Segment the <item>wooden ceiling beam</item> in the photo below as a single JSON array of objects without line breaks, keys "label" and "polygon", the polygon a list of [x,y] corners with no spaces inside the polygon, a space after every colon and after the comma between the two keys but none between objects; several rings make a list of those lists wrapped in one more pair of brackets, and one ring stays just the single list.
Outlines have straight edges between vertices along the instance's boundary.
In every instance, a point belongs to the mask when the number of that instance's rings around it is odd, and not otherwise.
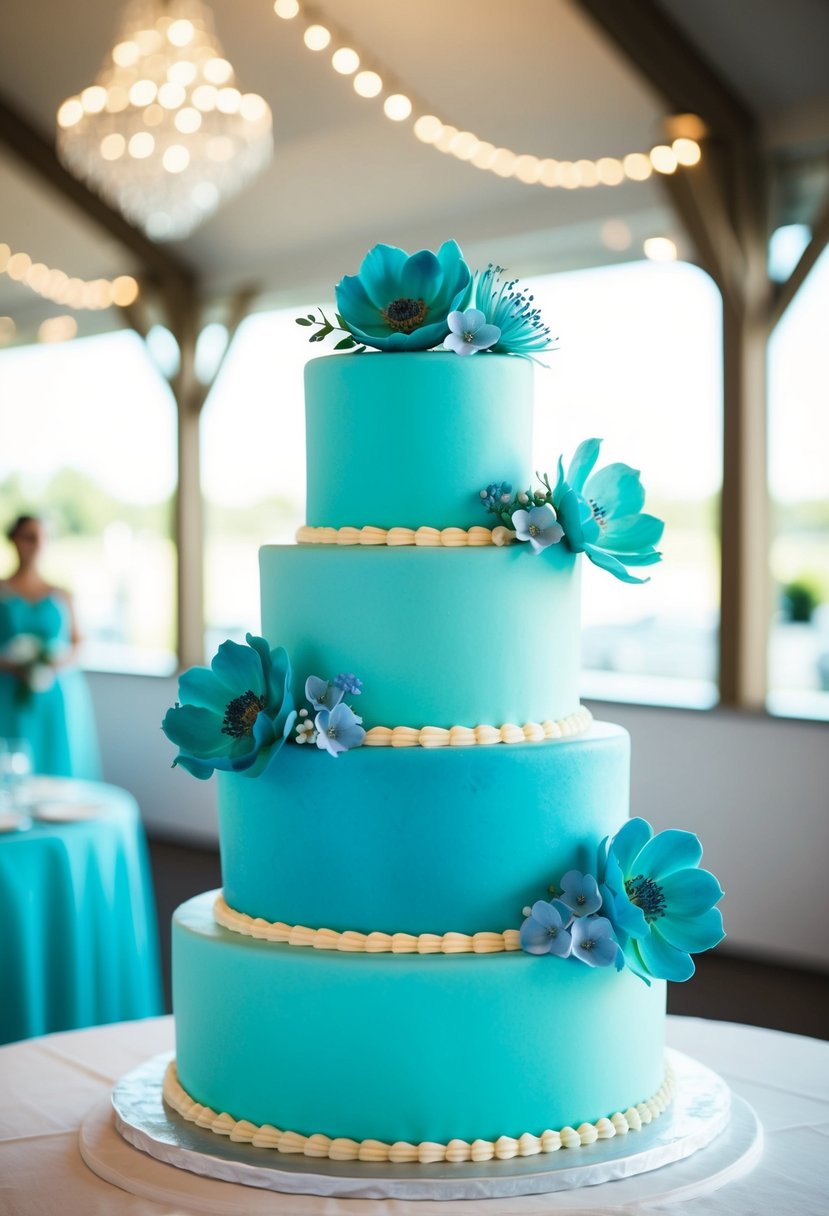
[{"label": "wooden ceiling beam", "polygon": [[671,20],[655,0],[575,0],[577,6],[591,18],[661,94],[675,113],[695,113],[703,119],[715,134],[728,139],[741,139],[751,135],[755,127],[754,116],[705,59],[697,48]]},{"label": "wooden ceiling beam", "polygon": [[55,190],[129,250],[141,265],[141,274],[160,284],[174,284],[191,293],[197,277],[191,267],[164,246],[155,243],[66,169],[58,159],[54,145],[0,94],[0,142],[18,156]]}]

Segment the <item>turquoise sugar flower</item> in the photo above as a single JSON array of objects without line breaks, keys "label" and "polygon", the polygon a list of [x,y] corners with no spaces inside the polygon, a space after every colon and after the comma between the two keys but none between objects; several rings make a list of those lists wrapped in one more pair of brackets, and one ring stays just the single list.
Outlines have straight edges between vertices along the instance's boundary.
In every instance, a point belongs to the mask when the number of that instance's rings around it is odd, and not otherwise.
[{"label": "turquoise sugar flower", "polygon": [[653,565],[662,559],[654,547],[662,536],[664,522],[654,516],[642,513],[645,496],[638,471],[622,463],[612,463],[589,477],[598,457],[601,439],[587,439],[578,447],[565,477],[561,458],[559,462],[557,482],[551,493],[551,500],[563,529],[566,543],[574,552],[584,552],[593,563],[607,570],[626,583],[641,583],[648,580],[633,576],[626,567]]},{"label": "turquoise sugar flower", "polygon": [[292,729],[297,714],[290,690],[291,670],[288,654],[282,648],[271,650],[265,639],[247,634],[245,646],[228,640],[221,645],[209,668],[194,667],[183,673],[179,680],[179,703],[167,712],[162,724],[163,732],[181,750],[173,762],[200,779],[208,779],[214,770],[233,771],[256,777],[279,750]]},{"label": "turquoise sugar flower", "polygon": [[340,752],[360,746],[364,741],[366,732],[360,724],[362,720],[356,716],[350,707],[340,701],[332,710],[323,709],[316,715],[315,724],[317,732],[316,743],[318,748],[326,750],[335,758]]},{"label": "turquoise sugar flower", "polygon": [[427,350],[440,344],[449,332],[448,315],[459,308],[469,289],[471,274],[455,241],[446,241],[436,253],[424,249],[410,256],[404,250],[380,243],[367,253],[356,276],[345,276],[335,288],[338,313],[352,335],[365,345],[387,351],[410,351]]},{"label": "turquoise sugar flower", "polygon": [[501,335],[500,329],[496,326],[487,323],[484,313],[476,309],[468,309],[464,312],[458,311],[450,312],[447,320],[450,331],[444,341],[444,347],[461,355],[470,355],[487,349],[497,343]]},{"label": "turquoise sugar flower", "polygon": [[571,946],[571,935],[568,930],[572,917],[571,910],[558,900],[549,901],[539,900],[533,904],[519,931],[519,938],[521,949],[532,954],[550,954],[564,958],[570,954]]},{"label": "turquoise sugar flower", "polygon": [[539,309],[533,305],[533,296],[514,279],[505,282],[502,267],[490,264],[485,271],[475,273],[470,294],[465,306],[479,310],[488,324],[496,327],[501,331],[498,340],[491,348],[495,353],[508,353],[528,355],[551,349],[555,340],[550,338],[550,330],[543,322]]},{"label": "turquoise sugar flower", "polygon": [[651,977],[675,981],[686,981],[696,970],[690,955],[712,948],[724,937],[722,915],[715,905],[724,895],[715,876],[699,867],[703,850],[697,837],[688,831],[670,830],[654,835],[652,827],[642,818],[629,820],[613,838],[603,842],[604,872],[602,885],[603,913],[612,923],[628,966],[649,984]]}]

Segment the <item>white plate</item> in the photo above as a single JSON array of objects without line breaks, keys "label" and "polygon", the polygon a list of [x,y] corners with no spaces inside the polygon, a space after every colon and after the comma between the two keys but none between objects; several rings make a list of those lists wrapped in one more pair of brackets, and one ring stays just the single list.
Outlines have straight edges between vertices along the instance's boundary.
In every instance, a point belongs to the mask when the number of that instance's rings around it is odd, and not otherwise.
[{"label": "white plate", "polygon": [[96,803],[70,802],[42,802],[31,807],[29,812],[33,818],[41,821],[58,823],[90,820],[99,817],[104,811],[104,804]]},{"label": "white plate", "polygon": [[31,826],[31,821],[27,816],[14,812],[0,812],[0,833],[8,833],[28,830]]}]

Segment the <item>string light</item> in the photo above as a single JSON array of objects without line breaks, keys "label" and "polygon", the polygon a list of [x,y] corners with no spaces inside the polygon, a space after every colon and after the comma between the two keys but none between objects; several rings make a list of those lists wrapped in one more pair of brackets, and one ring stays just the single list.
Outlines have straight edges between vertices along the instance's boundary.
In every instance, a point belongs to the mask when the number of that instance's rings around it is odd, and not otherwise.
[{"label": "string light", "polygon": [[678,253],[676,245],[671,239],[664,237],[653,237],[645,240],[643,244],[643,252],[648,259],[659,262],[668,262],[677,260]]},{"label": "string light", "polygon": [[101,310],[111,306],[128,307],[139,297],[139,283],[131,276],[125,275],[110,279],[85,280],[68,276],[63,270],[48,267],[45,263],[34,263],[29,254],[21,251],[13,252],[7,244],[0,243],[0,272],[27,287],[40,296],[62,306],[80,310]]},{"label": "string light", "polygon": [[[330,60],[333,70],[344,77],[354,75],[353,88],[360,97],[381,99],[385,116],[400,126],[412,117],[414,135],[421,142],[483,171],[531,185],[572,190],[599,186],[614,187],[626,181],[643,182],[656,173],[666,175],[674,173],[678,167],[691,167],[699,163],[702,153],[699,142],[706,134],[705,125],[693,114],[676,115],[665,124],[674,137],[670,144],[659,144],[646,151],[636,151],[620,157],[581,158],[575,161],[561,161],[513,151],[480,138],[473,132],[461,130],[425,110],[417,114],[410,90],[391,91],[383,98],[384,82],[394,78],[394,74],[375,61],[376,69],[357,71],[365,57],[353,45],[353,38],[342,30],[337,33],[321,23],[313,6],[293,0],[275,0],[274,11],[279,18],[290,20],[301,14],[309,21],[302,35],[307,49],[316,52],[326,49],[334,39],[344,42],[334,50]],[[200,103],[194,96],[193,105]]]},{"label": "string light", "polygon": [[55,343],[69,340],[75,337],[77,333],[77,322],[71,315],[63,314],[43,321],[37,331],[38,340],[43,343]]}]

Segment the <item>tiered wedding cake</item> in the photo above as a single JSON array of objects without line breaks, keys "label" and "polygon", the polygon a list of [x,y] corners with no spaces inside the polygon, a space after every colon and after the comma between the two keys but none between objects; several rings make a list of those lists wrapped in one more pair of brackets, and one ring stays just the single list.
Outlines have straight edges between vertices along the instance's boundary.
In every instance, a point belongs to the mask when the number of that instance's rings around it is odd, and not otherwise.
[{"label": "tiered wedding cake", "polygon": [[[621,728],[593,722],[579,703],[579,551],[631,582],[628,567],[653,563],[661,524],[643,513],[638,473],[615,464],[588,478],[600,445],[588,440],[558,479],[524,491],[532,474],[532,366],[518,355],[548,346],[547,334],[524,294],[491,269],[472,278],[451,241],[433,256],[377,247],[338,289],[340,346],[375,345],[381,353],[336,355],[312,361],[306,371],[308,521],[294,545],[261,549],[262,637],[222,646],[211,668],[188,671],[164,728],[181,750],[176,762],[202,778],[218,767],[223,890],[190,900],[174,915],[173,968],[177,1055],[165,1081],[165,1098],[181,1115],[238,1140],[313,1157],[393,1162],[482,1160],[572,1147],[636,1128],[664,1110],[672,1091],[663,1056],[665,979],[684,979],[694,970],[688,954],[721,938],[717,880],[697,867],[702,850],[689,832],[653,833],[644,820],[628,820],[629,743]],[[324,316],[317,337],[335,328]]]}]

